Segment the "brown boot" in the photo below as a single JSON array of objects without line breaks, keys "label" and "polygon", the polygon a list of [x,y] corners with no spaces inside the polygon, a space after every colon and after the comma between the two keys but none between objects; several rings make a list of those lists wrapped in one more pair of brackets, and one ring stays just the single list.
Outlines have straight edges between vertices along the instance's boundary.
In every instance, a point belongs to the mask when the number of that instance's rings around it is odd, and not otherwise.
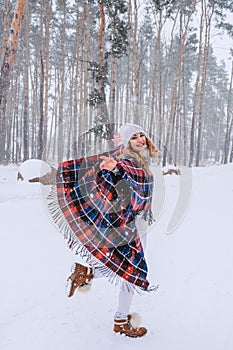
[{"label": "brown boot", "polygon": [[123,319],[115,319],[114,322],[114,332],[122,334],[125,334],[125,336],[136,338],[136,337],[140,337],[144,336],[147,332],[147,329],[144,327],[135,328],[132,326],[130,321],[131,315],[128,315],[128,317]]},{"label": "brown boot", "polygon": [[90,282],[93,278],[93,271],[91,267],[89,267],[82,265],[78,263],[75,263],[72,269],[72,274],[68,277],[67,282],[68,280],[67,287],[67,293],[68,297],[69,297],[73,296],[76,289],[80,287],[87,286],[85,285],[90,284]]}]

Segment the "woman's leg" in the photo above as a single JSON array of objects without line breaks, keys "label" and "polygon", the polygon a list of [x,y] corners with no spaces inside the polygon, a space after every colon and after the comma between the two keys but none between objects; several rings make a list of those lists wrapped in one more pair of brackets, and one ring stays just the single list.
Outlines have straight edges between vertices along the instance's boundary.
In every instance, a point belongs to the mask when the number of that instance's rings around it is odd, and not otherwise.
[{"label": "woman's leg", "polygon": [[[117,333],[124,334],[130,337],[139,337],[143,336],[147,333],[147,329],[144,327],[139,327],[135,325],[132,325],[132,317],[130,314],[130,308],[132,301],[134,293],[133,289],[129,287],[126,281],[122,281],[119,292],[118,301],[118,305],[117,310],[114,317],[114,326],[113,330]],[[144,225],[137,225],[138,230],[144,251],[146,246],[146,230],[143,232],[145,228],[145,223],[141,223]]]},{"label": "woman's leg", "polygon": [[[115,319],[117,318],[121,319],[126,317],[129,313],[130,308],[132,301],[134,293],[132,289],[133,288],[129,288],[126,281],[122,281],[119,292],[118,301],[118,305],[117,310],[115,314]],[[139,218],[136,222],[135,221],[138,231],[140,237],[144,252],[145,252],[146,246],[147,230],[148,226],[144,219]]]},{"label": "woman's leg", "polygon": [[129,313],[130,308],[133,297],[133,292],[131,288],[129,288],[126,281],[122,281],[119,292],[118,300],[118,304],[117,309],[115,313],[114,319],[121,319],[126,318]]}]

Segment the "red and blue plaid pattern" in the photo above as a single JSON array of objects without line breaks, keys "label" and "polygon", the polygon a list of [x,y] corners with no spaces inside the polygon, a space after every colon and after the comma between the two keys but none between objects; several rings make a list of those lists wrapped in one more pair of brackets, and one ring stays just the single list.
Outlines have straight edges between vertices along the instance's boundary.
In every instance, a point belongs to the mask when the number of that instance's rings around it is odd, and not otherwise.
[{"label": "red and blue plaid pattern", "polygon": [[[115,171],[100,170],[100,155],[90,157],[76,160],[71,160],[60,163],[57,172],[57,193],[59,206],[65,218],[74,234],[75,240],[72,244],[80,243],[96,259],[107,267],[117,275],[134,285],[139,287],[143,290],[147,290],[149,285],[147,279],[147,266],[141,242],[135,224],[135,219],[136,215],[142,212],[146,214],[151,213],[151,205],[153,186],[153,176],[146,173],[138,163],[135,158],[129,157],[119,160]],[[115,157],[121,153],[122,149],[118,147],[115,151],[103,154]]]}]

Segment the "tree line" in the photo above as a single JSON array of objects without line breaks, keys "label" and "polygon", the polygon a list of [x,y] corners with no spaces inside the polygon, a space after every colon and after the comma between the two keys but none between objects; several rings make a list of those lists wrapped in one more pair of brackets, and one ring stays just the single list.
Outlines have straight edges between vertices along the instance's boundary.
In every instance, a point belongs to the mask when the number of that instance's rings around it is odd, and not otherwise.
[{"label": "tree line", "polygon": [[42,0],[38,1],[14,0],[5,0],[0,5],[1,74],[0,79],[0,164],[17,163],[32,158],[58,161],[67,158],[73,158],[102,150],[112,144],[113,135],[121,124],[127,122],[138,123],[151,133],[161,151],[161,161],[164,166],[171,160],[177,164],[196,166],[212,163],[227,163],[233,161],[232,71],[227,70],[225,63],[216,59],[212,42],[213,30],[232,38],[233,30],[227,19],[233,8],[232,1],[208,0],[145,0],[114,1],[106,0]]}]

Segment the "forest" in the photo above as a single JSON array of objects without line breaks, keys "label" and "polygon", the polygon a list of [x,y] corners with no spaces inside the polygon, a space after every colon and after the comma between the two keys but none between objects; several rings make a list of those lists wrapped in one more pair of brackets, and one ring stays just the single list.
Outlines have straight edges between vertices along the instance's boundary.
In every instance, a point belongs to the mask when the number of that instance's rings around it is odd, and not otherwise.
[{"label": "forest", "polygon": [[[139,124],[148,131],[160,150],[159,160],[163,166],[171,162],[177,165],[192,166],[205,166],[211,164],[225,164],[233,161],[233,130],[232,97],[233,67],[232,63],[233,51],[227,44],[233,39],[233,26],[230,19],[233,9],[233,2],[229,0],[143,0],[113,0],[1,0],[0,5],[0,42],[1,46],[0,67],[0,164],[19,163],[31,158],[35,158],[53,162],[99,152],[113,146],[113,138],[120,125],[126,122]],[[217,35],[225,41],[229,64],[217,57],[213,43]]]}]

